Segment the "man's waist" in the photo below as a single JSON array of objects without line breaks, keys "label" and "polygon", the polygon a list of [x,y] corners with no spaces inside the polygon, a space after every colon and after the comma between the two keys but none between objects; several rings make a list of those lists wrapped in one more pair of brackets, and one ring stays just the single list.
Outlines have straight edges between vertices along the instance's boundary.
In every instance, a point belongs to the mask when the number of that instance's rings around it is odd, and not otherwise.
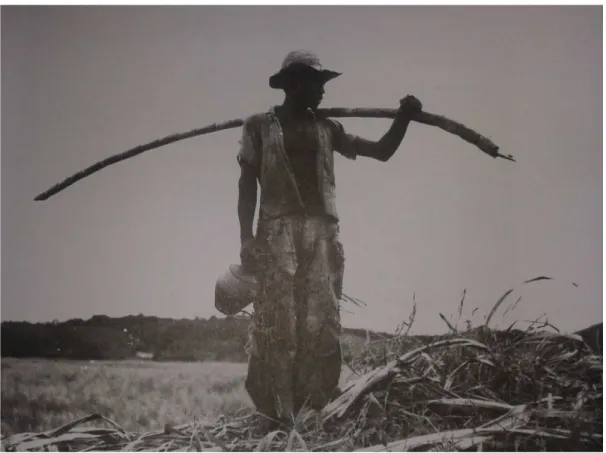
[{"label": "man's waist", "polygon": [[324,218],[329,221],[337,223],[339,220],[335,214],[328,213],[324,208],[318,207],[314,207],[312,208],[293,208],[284,210],[284,212],[276,213],[269,213],[261,211],[259,219],[259,222],[268,222],[283,218],[310,218],[315,217]]}]

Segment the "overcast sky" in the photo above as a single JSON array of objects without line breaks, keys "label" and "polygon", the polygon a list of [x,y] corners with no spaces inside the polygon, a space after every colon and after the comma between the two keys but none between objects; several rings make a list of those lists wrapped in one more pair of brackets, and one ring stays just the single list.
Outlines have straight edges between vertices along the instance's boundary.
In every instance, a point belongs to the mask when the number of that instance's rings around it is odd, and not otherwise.
[{"label": "overcast sky", "polygon": [[[40,321],[136,314],[183,318],[219,316],[213,305],[215,280],[232,263],[238,262],[239,229],[236,211],[238,167],[236,159],[240,129],[210,134],[158,149],[98,172],[44,202],[33,202],[34,196],[75,172],[110,155],[169,134],[262,111],[282,101],[282,93],[268,88],[268,77],[279,68],[287,51],[303,48],[317,52],[325,65],[344,74],[327,85],[326,107],[397,107],[400,97],[414,93],[427,111],[448,116],[491,138],[507,154],[514,154],[518,163],[492,159],[462,139],[433,127],[413,123],[400,149],[388,163],[337,158],[337,193],[346,258],[345,292],[368,303],[364,310],[345,304],[344,325],[390,331],[411,312],[414,293],[417,304],[416,332],[440,332],[446,328],[438,314],[455,315],[463,289],[467,288],[464,317],[477,307],[474,320],[479,323],[506,289],[517,288],[494,318],[501,326],[547,314],[548,320],[566,331],[602,321],[602,7],[475,7],[202,7],[2,7],[2,319]],[[342,121],[349,131],[376,140],[390,127],[390,120],[351,119]],[[522,286],[522,281],[544,274],[557,280]],[[505,318],[500,313],[519,297],[523,298]]]}]

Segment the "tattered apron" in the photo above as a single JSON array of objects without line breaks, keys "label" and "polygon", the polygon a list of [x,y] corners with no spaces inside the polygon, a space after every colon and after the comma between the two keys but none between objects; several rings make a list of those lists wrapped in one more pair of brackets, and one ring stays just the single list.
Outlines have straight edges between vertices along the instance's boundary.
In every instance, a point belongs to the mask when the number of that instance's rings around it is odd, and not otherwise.
[{"label": "tattered apron", "polygon": [[259,224],[258,240],[261,250],[259,280],[259,297],[254,303],[254,315],[250,330],[249,365],[246,388],[259,412],[271,417],[286,418],[297,413],[304,404],[313,409],[321,409],[326,405],[337,389],[342,364],[340,344],[340,319],[339,308],[343,271],[343,250],[338,238],[338,224],[325,217],[288,216]]}]

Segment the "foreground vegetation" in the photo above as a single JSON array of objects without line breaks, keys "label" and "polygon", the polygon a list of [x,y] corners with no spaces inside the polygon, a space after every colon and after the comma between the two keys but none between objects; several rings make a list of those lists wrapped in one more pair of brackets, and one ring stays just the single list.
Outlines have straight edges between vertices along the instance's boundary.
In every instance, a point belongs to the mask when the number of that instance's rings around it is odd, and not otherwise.
[{"label": "foreground vegetation", "polygon": [[[191,417],[196,421],[142,434],[144,429],[129,430],[107,419],[107,428],[83,428],[78,424],[102,418],[97,415],[45,433],[22,433],[3,440],[3,450],[33,450],[53,446],[66,450],[91,448],[95,450],[227,450],[231,451],[272,450],[362,450],[371,451],[439,448],[451,450],[477,450],[479,445],[485,450],[525,451],[602,451],[602,356],[593,354],[579,338],[544,332],[498,332],[482,328],[458,334],[404,353],[394,359],[383,357],[367,357],[358,369],[361,375],[352,380],[341,397],[329,405],[321,414],[301,413],[292,429],[277,430],[266,435],[256,432],[257,420],[249,411],[240,417],[224,394],[216,399],[218,407],[227,405],[223,415],[212,421]],[[145,408],[147,404],[144,396],[132,400],[130,406]],[[174,405],[195,409],[186,398],[177,398]],[[398,351],[398,338],[391,343],[391,355]],[[203,405],[214,395],[209,394],[198,401]]]},{"label": "foreground vegetation", "polygon": [[160,363],[141,361],[87,362],[26,359],[2,359],[2,434],[8,435],[20,432],[45,431],[59,426],[92,413],[98,413],[113,419],[127,430],[144,430],[161,429],[165,423],[182,423],[197,417],[216,417],[221,414],[232,415],[251,404],[244,388],[246,365],[241,363],[212,362],[200,363]]},{"label": "foreground vegetation", "polygon": [[[603,412],[602,351],[584,341],[589,337],[561,333],[547,323],[533,324],[523,331],[514,329],[499,331],[489,328],[490,320],[510,292],[498,301],[481,326],[462,330],[442,316],[451,332],[438,338],[409,337],[407,333],[414,321],[414,311],[395,336],[369,344],[350,364],[354,375],[342,388],[344,393],[319,413],[301,411],[291,427],[284,427],[268,433],[259,430],[260,420],[250,409],[225,411],[214,420],[194,416],[185,423],[150,432],[140,427],[127,428],[97,413],[46,432],[25,432],[2,439],[3,450],[40,450],[57,448],[61,450],[188,451],[386,451],[482,451],[603,451]],[[91,421],[103,422],[105,427],[86,427]]]}]

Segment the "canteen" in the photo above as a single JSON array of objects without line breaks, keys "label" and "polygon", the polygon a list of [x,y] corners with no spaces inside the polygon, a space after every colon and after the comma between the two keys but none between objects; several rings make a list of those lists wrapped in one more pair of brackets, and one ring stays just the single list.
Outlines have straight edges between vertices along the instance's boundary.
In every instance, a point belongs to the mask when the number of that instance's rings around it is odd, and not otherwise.
[{"label": "canteen", "polygon": [[218,311],[225,315],[229,316],[237,314],[247,306],[253,302],[257,292],[257,282],[254,276],[245,272],[242,265],[233,264],[218,277],[215,287],[215,306]]}]

